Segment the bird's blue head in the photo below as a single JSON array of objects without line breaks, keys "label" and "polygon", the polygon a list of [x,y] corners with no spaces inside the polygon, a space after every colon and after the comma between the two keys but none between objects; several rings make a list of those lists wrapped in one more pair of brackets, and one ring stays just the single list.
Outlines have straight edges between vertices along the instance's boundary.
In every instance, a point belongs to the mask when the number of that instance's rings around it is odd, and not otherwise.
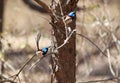
[{"label": "bird's blue head", "polygon": [[45,47],[41,49],[43,55],[45,55],[48,51],[48,47]]},{"label": "bird's blue head", "polygon": [[74,10],[73,12],[71,12],[67,15],[69,16],[73,18],[74,18],[76,14],[75,14]]}]

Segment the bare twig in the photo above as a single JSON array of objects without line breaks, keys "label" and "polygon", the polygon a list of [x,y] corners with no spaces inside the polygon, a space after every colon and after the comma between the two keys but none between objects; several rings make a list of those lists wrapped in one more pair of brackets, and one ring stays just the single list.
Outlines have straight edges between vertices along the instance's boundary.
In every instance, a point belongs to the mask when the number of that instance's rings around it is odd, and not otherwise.
[{"label": "bare twig", "polygon": [[27,70],[30,70],[36,65],[42,61],[40,60],[43,60],[46,56],[51,55],[57,53],[55,52],[50,52],[48,53],[44,56],[40,57],[37,61],[36,60],[34,64],[32,64],[32,66]]},{"label": "bare twig", "polygon": [[40,0],[33,0],[36,2],[41,6],[50,14],[52,13],[48,6],[42,1]]},{"label": "bare twig", "polygon": [[[13,81],[16,80],[16,78],[18,77],[21,72],[25,68],[26,65],[32,61],[33,58],[37,55],[35,54],[20,69],[17,74],[14,75],[9,77],[9,78],[14,77],[14,80]],[[15,77],[14,77],[15,76]]]},{"label": "bare twig", "polygon": [[112,75],[115,76],[115,73],[112,67],[110,55],[110,52],[108,48],[107,50],[107,54],[108,58],[109,68],[111,72]]},{"label": "bare twig", "polygon": [[[118,64],[118,60],[119,62],[118,58],[120,54],[120,45],[118,43],[118,39],[115,34],[115,29],[117,29],[113,27],[115,26],[111,23],[110,18],[111,20],[110,15],[111,14],[108,8],[108,2],[107,1],[109,0],[104,0],[104,10],[105,8],[104,12],[106,13],[108,24],[109,22],[110,34],[111,36],[113,41],[115,42],[115,46],[118,53],[118,56],[116,56],[117,58],[115,61],[115,71],[113,72],[112,70],[111,73],[112,73],[116,76],[118,76],[118,69],[119,71]],[[108,55],[110,56],[109,49],[108,51]],[[114,29],[114,30],[113,31],[113,29]],[[111,69],[111,66],[110,67]],[[116,72],[116,73],[115,74],[115,72]]]},{"label": "bare twig", "polygon": [[6,79],[4,80],[0,80],[0,83],[18,83],[11,80]]},{"label": "bare twig", "polygon": [[[0,79],[1,77],[0,83],[7,83],[5,82],[13,83],[17,83],[15,82],[14,81],[7,78],[2,75],[0,75]],[[2,79],[3,79],[3,80],[2,81]]]},{"label": "bare twig", "polygon": [[42,57],[40,57],[37,61],[36,60],[34,64],[32,64],[32,66],[27,70],[31,70],[36,64],[37,66],[37,63],[41,61],[44,57],[43,55]]},{"label": "bare twig", "polygon": [[103,55],[107,57],[107,55],[98,47],[95,43],[85,36],[79,33],[75,33],[78,35],[86,39],[96,47]]},{"label": "bare twig", "polygon": [[65,28],[66,34],[66,39],[68,35],[68,33],[67,25],[64,18],[64,15],[62,7],[60,0],[59,0],[59,4],[61,12],[62,18]]},{"label": "bare twig", "polygon": [[97,80],[88,81],[80,82],[77,83],[91,83],[104,82],[109,81],[113,81],[117,79],[118,80],[120,80],[118,77],[114,77],[112,78],[105,79]]},{"label": "bare twig", "polygon": [[56,50],[57,50],[64,46],[68,41],[71,37],[72,35],[76,30],[75,28],[70,34],[64,41],[64,43],[57,47]]},{"label": "bare twig", "polygon": [[18,79],[19,83],[21,83],[20,77],[18,75]]}]

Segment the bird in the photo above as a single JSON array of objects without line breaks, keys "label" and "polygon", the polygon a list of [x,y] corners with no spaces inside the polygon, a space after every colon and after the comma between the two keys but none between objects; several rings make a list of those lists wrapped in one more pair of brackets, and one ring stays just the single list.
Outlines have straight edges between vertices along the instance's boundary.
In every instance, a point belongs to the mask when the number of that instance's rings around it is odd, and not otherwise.
[{"label": "bird", "polygon": [[47,54],[48,50],[48,47],[45,47],[39,50],[42,52],[42,56],[43,55]]},{"label": "bird", "polygon": [[[32,65],[29,69],[30,70],[39,62],[48,55],[45,54],[47,54],[49,47],[44,47],[40,49],[38,47],[36,54],[37,55],[39,59],[33,64]],[[42,55],[42,56],[41,57],[41,55]]]},{"label": "bird", "polygon": [[68,15],[69,17],[74,18],[76,15],[74,10],[72,13],[71,11]]},{"label": "bird", "polygon": [[41,33],[39,31],[36,38],[36,48],[37,46],[36,54],[38,55],[42,55],[40,54],[45,55],[46,55],[48,51],[48,48],[50,47],[44,47],[40,49],[39,46],[39,41],[41,37]]},{"label": "bird", "polygon": [[42,48],[38,50],[37,51],[36,53],[39,57],[42,53],[43,57],[47,54],[48,50],[48,47],[44,47]]},{"label": "bird", "polygon": [[65,22],[70,21],[70,22],[74,19],[76,15],[75,11],[70,12],[68,15],[65,16]]}]

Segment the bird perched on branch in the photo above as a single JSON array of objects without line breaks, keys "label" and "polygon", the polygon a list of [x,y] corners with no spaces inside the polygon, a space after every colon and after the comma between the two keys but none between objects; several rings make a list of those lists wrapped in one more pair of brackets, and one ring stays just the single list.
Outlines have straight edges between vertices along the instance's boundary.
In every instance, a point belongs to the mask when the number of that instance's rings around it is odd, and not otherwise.
[{"label": "bird perched on branch", "polygon": [[48,50],[49,47],[45,47],[40,49],[39,46],[39,41],[41,37],[41,35],[40,31],[37,35],[36,41],[37,51],[37,55],[38,55],[42,53],[42,55],[43,55],[47,54]]},{"label": "bird perched on branch", "polygon": [[[37,50],[36,54],[40,57],[38,58],[42,57],[45,57],[48,52],[49,48],[47,47],[43,47],[45,48],[42,48],[38,50]],[[42,56],[41,57],[41,55],[42,55]]]},{"label": "bird perched on branch", "polygon": [[65,22],[70,22],[74,19],[76,15],[75,11],[70,12],[68,15],[65,16]]},{"label": "bird perched on branch", "polygon": [[43,55],[47,54],[48,50],[48,47],[45,47],[39,50],[40,51],[42,52],[42,56]]}]

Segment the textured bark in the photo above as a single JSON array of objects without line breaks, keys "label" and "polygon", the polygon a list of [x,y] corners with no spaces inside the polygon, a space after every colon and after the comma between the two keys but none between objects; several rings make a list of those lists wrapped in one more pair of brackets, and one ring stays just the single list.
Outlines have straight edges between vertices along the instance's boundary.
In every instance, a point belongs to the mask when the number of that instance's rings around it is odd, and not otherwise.
[{"label": "textured bark", "polygon": [[[58,71],[53,70],[54,72],[54,73],[57,83],[75,83],[76,79],[75,72],[76,74],[76,36],[77,35],[73,34],[69,41],[68,42],[68,43],[58,50],[58,54],[56,54],[56,56],[58,59],[56,62],[58,66]],[[61,20],[56,22],[55,19],[55,17],[53,16],[51,17],[53,26],[54,32],[56,38],[57,44],[58,46],[62,44],[64,41],[66,37],[65,32],[65,27],[63,22],[62,19],[58,19]],[[77,6],[76,7],[77,2],[74,0],[70,0],[69,4],[66,5],[65,3],[67,2],[64,2],[68,0],[59,0],[61,1],[61,5],[63,10],[64,15],[68,14],[70,12],[75,10]],[[72,30],[76,28],[76,19],[67,25],[70,27],[71,27]],[[55,11],[56,9],[56,13],[60,15],[61,14],[60,10],[60,6],[58,6],[60,5],[56,6]]]},{"label": "textured bark", "polygon": [[[57,57],[52,57],[52,61],[51,59],[53,72],[54,76],[53,74],[51,78],[51,83],[57,82],[58,83],[75,83],[76,81],[76,74],[75,76],[76,72],[76,34],[74,33],[69,40],[67,44],[65,44],[62,48],[58,49],[58,53],[55,56]],[[51,0],[51,5],[49,10],[49,8],[43,1],[37,0],[33,0],[35,1],[47,11],[51,17],[51,21],[50,25],[51,24],[54,31],[54,35],[56,39],[57,45],[57,46],[61,46],[59,45],[63,44],[64,40],[65,40],[66,36],[65,26],[63,20],[59,17],[62,17],[61,13],[61,9],[60,8],[62,7],[63,14],[66,15],[72,11],[75,11],[77,7],[77,2],[80,0]],[[71,27],[72,30],[76,28],[76,18],[70,23],[66,25],[70,27]],[[60,1],[61,5],[60,7],[59,3],[56,3],[56,1]],[[55,81],[54,82],[54,77],[57,80]]]}]

